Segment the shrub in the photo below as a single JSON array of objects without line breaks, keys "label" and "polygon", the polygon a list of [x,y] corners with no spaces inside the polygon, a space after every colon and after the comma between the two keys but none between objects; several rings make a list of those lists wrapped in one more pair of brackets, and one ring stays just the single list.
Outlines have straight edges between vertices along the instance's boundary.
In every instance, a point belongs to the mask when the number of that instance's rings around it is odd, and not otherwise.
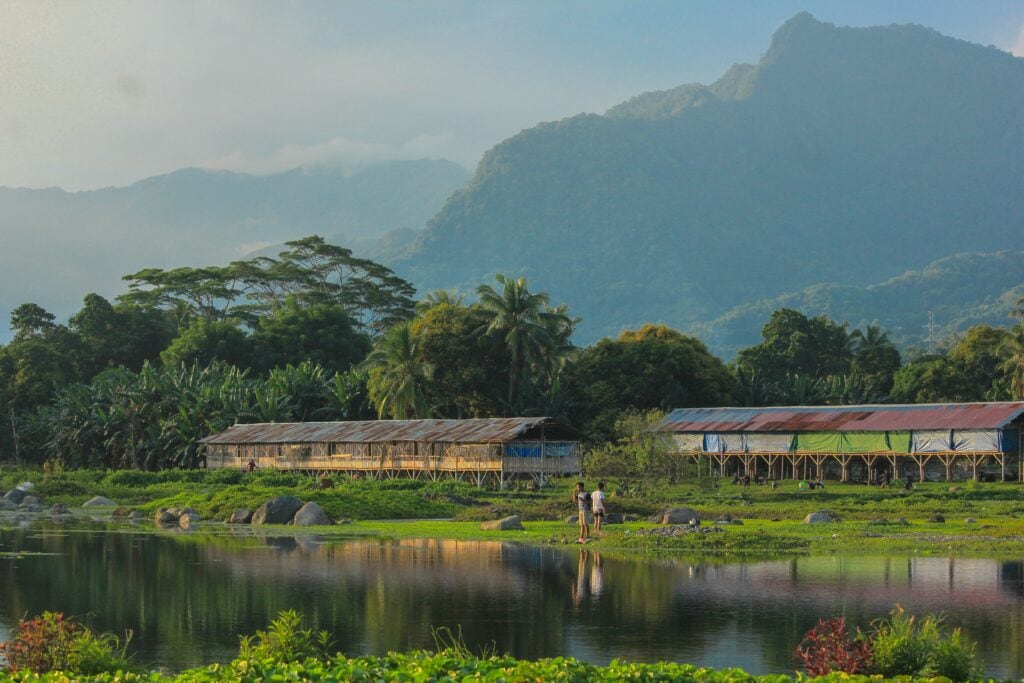
[{"label": "shrub", "polygon": [[809,675],[816,676],[823,676],[835,671],[839,671],[854,674],[868,671],[872,653],[871,645],[858,629],[856,636],[851,639],[844,617],[837,617],[827,620],[820,620],[817,626],[806,633],[803,642],[796,649],[796,655]]},{"label": "shrub", "polygon": [[301,616],[295,610],[288,610],[280,613],[265,632],[258,630],[254,636],[241,636],[239,659],[251,663],[270,661],[284,663],[299,662],[311,659],[325,659],[329,657],[332,644],[326,631],[315,633],[310,629],[301,629]]},{"label": "shrub", "polygon": [[949,633],[942,627],[942,616],[929,615],[919,622],[914,616],[908,616],[898,604],[893,610],[890,619],[877,622],[871,639],[873,652],[872,665],[875,672],[888,677],[900,675],[944,676],[957,681],[969,680],[979,669],[975,658],[975,644],[965,639],[958,628]]},{"label": "shrub", "polygon": [[7,667],[11,672],[28,671],[35,673],[46,673],[52,671],[90,675],[128,668],[126,649],[131,636],[130,631],[123,642],[112,634],[96,634],[60,613],[45,612],[31,620],[19,620],[15,628],[12,640],[0,644],[0,652],[7,661]]}]

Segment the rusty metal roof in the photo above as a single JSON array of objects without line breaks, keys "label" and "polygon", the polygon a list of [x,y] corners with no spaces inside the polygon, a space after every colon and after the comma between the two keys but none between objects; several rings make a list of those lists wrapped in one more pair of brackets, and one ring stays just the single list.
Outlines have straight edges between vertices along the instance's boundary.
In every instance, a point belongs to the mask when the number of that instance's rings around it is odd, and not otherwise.
[{"label": "rusty metal roof", "polygon": [[362,443],[404,441],[463,443],[504,443],[521,437],[537,427],[543,426],[558,432],[548,437],[575,439],[575,435],[566,427],[547,417],[521,418],[507,418],[392,420],[325,422],[237,424],[224,431],[201,440],[208,444],[312,443],[324,442],[335,443]]},{"label": "rusty metal roof", "polygon": [[684,432],[795,432],[818,431],[884,431],[942,429],[997,429],[1005,426],[1024,414],[1024,402],[992,402],[944,404],[818,406],[743,408],[735,407],[677,409],[667,415],[659,427],[661,431]]}]

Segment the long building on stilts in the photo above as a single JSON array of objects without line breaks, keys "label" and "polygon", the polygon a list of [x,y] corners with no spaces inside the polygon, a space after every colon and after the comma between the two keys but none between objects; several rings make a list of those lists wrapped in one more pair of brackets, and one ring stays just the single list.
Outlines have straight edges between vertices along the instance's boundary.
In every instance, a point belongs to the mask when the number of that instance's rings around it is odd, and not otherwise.
[{"label": "long building on stilts", "polygon": [[798,479],[819,478],[871,482],[908,477],[920,481],[965,479],[1014,480],[1024,482],[1024,437],[1024,401],[950,404],[813,406],[746,408],[730,407],[677,409],[666,416],[658,430],[671,435],[676,452],[695,461],[700,471],[721,476],[738,475],[762,476],[771,479]]},{"label": "long building on stilts", "polygon": [[550,476],[577,475],[581,469],[579,433],[547,417],[506,418],[393,420],[326,422],[237,424],[222,432],[203,439],[207,468],[245,469],[251,467],[304,471],[312,474],[345,473],[373,478],[407,477],[437,479],[444,477],[503,486],[511,479],[528,478],[541,485]]}]

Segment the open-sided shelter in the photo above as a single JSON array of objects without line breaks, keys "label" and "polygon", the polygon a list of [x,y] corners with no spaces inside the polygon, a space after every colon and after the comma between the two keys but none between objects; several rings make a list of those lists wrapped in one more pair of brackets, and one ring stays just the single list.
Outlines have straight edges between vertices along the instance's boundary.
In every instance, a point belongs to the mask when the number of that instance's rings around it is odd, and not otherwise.
[{"label": "open-sided shelter", "polygon": [[376,478],[406,476],[436,479],[443,477],[471,480],[480,485],[491,480],[503,487],[509,479],[528,476],[541,484],[548,476],[577,475],[581,470],[578,433],[548,417],[394,420],[327,422],[238,424],[205,439],[207,468],[245,469],[251,461],[256,467],[303,471],[316,474],[342,472]]},{"label": "open-sided shelter", "polygon": [[950,404],[814,406],[746,408],[729,407],[677,409],[665,417],[658,430],[672,434],[677,452],[724,474],[727,470],[752,474],[760,472],[773,479],[823,477],[833,470],[843,482],[852,479],[874,480],[879,476],[898,477],[910,474],[921,481],[930,477],[951,480],[958,473],[1024,480],[1022,462],[1024,402],[995,402]]}]

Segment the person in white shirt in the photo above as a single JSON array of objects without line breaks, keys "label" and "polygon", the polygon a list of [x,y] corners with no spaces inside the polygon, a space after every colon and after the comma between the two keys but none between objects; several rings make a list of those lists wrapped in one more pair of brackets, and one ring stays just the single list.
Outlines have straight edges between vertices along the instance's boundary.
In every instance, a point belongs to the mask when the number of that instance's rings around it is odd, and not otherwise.
[{"label": "person in white shirt", "polygon": [[596,489],[591,495],[592,510],[595,520],[594,530],[595,534],[601,531],[602,522],[606,512],[605,505],[605,495],[603,491],[604,482],[599,482]]}]

